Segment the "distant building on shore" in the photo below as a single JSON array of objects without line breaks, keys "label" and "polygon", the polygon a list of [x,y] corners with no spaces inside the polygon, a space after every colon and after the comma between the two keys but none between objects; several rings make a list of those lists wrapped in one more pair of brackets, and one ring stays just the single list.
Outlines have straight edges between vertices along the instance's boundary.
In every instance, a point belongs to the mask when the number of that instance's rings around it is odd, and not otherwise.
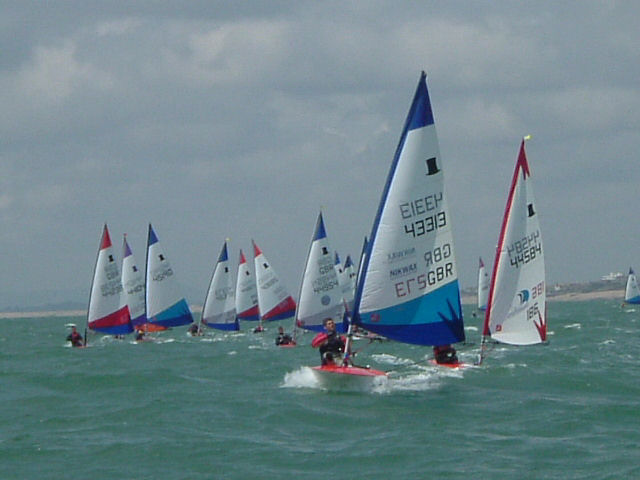
[{"label": "distant building on shore", "polygon": [[603,281],[614,281],[624,277],[624,274],[620,272],[609,272],[611,273],[602,276],[601,279]]}]

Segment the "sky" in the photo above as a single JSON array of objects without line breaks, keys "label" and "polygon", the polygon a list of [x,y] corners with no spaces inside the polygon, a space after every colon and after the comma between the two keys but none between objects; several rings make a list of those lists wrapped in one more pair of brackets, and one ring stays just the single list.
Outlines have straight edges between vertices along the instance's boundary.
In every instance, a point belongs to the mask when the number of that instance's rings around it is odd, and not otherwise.
[{"label": "sky", "polygon": [[640,264],[640,225],[638,221],[640,170],[635,163],[640,142],[640,3],[608,1],[518,2],[416,1],[265,1],[237,2],[197,1],[46,1],[0,1],[0,308],[87,300],[103,223],[107,222],[117,253],[125,232],[139,264],[143,266],[148,225],[151,221],[188,301],[201,305],[217,257],[226,237],[234,262],[241,247],[252,258],[251,239],[258,244],[291,293],[296,297],[318,212],[322,209],[332,248],[357,260],[364,236],[369,234],[380,196],[421,71],[426,71],[441,155],[462,288],[475,287],[479,256],[491,265],[520,141],[528,133],[527,150],[545,247],[547,284],[589,281]]}]

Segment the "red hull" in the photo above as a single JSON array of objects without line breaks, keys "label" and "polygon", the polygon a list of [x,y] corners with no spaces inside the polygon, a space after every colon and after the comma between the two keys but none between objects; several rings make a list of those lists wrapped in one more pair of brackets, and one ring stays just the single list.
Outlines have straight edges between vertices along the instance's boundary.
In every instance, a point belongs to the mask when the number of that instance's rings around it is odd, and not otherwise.
[{"label": "red hull", "polygon": [[366,377],[370,377],[387,376],[386,372],[374,369],[350,366],[326,365],[320,366],[312,367],[312,369],[317,371],[330,373],[338,375],[348,375]]},{"label": "red hull", "polygon": [[437,363],[434,359],[430,359],[429,362],[434,365],[449,368],[455,369],[459,368],[463,368],[468,366],[468,364],[461,362],[445,364],[446,363]]}]

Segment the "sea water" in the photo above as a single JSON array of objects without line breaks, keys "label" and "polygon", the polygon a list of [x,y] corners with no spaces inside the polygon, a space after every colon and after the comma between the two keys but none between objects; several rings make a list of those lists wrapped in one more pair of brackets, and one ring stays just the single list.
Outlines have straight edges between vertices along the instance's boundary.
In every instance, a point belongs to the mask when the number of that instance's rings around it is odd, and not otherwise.
[{"label": "sea water", "polygon": [[[549,303],[549,344],[528,347],[494,346],[481,366],[455,370],[429,365],[430,348],[389,342],[355,341],[358,363],[389,371],[389,378],[366,391],[328,390],[317,384],[308,366],[318,364],[319,354],[309,346],[312,334],[301,335],[299,347],[282,349],[274,345],[278,323],[268,324],[264,334],[252,334],[252,323],[243,323],[241,333],[208,332],[205,337],[188,337],[184,327],[157,334],[155,342],[136,344],[130,336],[123,340],[92,334],[89,349],[65,347],[66,323],[75,321],[83,331],[83,317],[55,317],[0,320],[0,479],[383,479],[627,479],[640,477],[640,307],[622,309],[619,301],[585,301]],[[467,343],[458,345],[460,359],[473,364],[479,351],[481,321],[465,306]]]}]

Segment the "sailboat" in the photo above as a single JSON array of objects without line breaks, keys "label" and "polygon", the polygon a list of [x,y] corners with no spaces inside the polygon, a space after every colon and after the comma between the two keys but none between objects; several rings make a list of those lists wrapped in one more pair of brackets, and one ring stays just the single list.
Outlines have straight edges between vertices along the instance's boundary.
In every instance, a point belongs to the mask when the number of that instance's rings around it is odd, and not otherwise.
[{"label": "sailboat", "polygon": [[[465,337],[450,215],[444,187],[443,163],[440,154],[426,81],[426,74],[422,72],[408,116],[387,178],[369,239],[362,260],[355,297],[352,323],[367,330],[400,342],[422,345],[444,345],[462,341]],[[322,378],[337,374],[384,376],[384,372],[344,365],[340,367],[314,367],[313,371]],[[351,340],[349,334],[346,348],[347,364]]]},{"label": "sailboat", "polygon": [[179,289],[174,272],[151,224],[149,224],[148,235],[146,265],[146,312],[148,323],[152,326],[157,326],[166,328],[191,324],[194,320],[186,299],[179,293]]},{"label": "sailboat", "polygon": [[[351,273],[353,273],[353,267],[349,256],[348,255],[343,265],[341,262],[337,250],[335,253],[335,268],[342,295],[343,303],[346,310],[351,311],[353,305],[354,289],[352,286],[352,279],[349,274],[347,261],[351,267]],[[342,327],[347,328],[343,325],[339,325]]]},{"label": "sailboat", "polygon": [[235,303],[238,320],[256,321],[260,320],[257,289],[255,278],[250,269],[242,249],[240,249],[236,284]]},{"label": "sailboat", "polygon": [[229,261],[227,247],[227,241],[225,241],[214,269],[205,300],[203,305],[202,318],[202,322],[209,327],[215,328],[221,330],[239,330],[239,323],[236,317],[235,295],[234,282],[229,266]]},{"label": "sailboat", "polygon": [[544,252],[537,208],[534,198],[530,170],[525,151],[525,137],[522,141],[509,192],[497,246],[488,299],[483,332],[483,347],[480,359],[482,361],[485,340],[488,336],[499,342],[515,345],[528,345],[546,342],[547,335],[545,277]]},{"label": "sailboat", "polygon": [[136,261],[128,242],[125,233],[123,241],[122,282],[125,302],[128,306],[131,318],[131,323],[135,329],[143,328],[146,323],[145,298],[145,281],[142,272],[138,269]]},{"label": "sailboat", "polygon": [[252,240],[254,255],[254,262],[256,278],[258,290],[258,302],[261,322],[280,320],[295,316],[296,305],[295,301],[288,293],[286,288],[273,268],[256,243]]},{"label": "sailboat", "polygon": [[631,304],[640,304],[640,290],[638,287],[636,276],[632,268],[630,266],[625,292],[625,298],[623,302]]},{"label": "sailboat", "polygon": [[355,273],[353,262],[350,255],[347,255],[343,268],[345,276],[345,282],[346,286],[343,290],[343,294],[347,307],[348,311],[352,311],[354,299],[356,283],[356,271]]},{"label": "sailboat", "polygon": [[480,311],[485,311],[487,306],[489,291],[489,276],[487,272],[483,261],[481,257],[479,259],[478,277],[477,298],[477,309]]},{"label": "sailboat", "polygon": [[325,227],[322,212],[318,216],[309,250],[301,283],[296,314],[296,326],[318,332],[323,330],[323,319],[332,318],[337,325],[342,322],[344,311],[344,302],[342,288],[340,284]]},{"label": "sailboat", "polygon": [[[130,333],[134,330],[131,322],[129,309],[125,301],[121,279],[107,225],[105,224],[103,230],[95,266],[89,302],[87,322],[88,328],[92,330],[112,335],[118,335]],[[87,339],[85,333],[85,344]]]}]

